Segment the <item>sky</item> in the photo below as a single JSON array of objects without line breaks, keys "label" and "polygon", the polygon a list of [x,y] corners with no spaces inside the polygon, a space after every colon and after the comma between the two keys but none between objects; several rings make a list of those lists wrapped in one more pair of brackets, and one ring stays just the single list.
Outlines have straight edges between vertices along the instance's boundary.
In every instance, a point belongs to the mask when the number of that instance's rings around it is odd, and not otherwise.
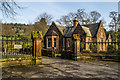
[{"label": "sky", "polygon": [[85,12],[90,13],[92,11],[96,11],[100,13],[101,15],[101,19],[104,18],[104,20],[108,23],[109,23],[111,19],[109,17],[110,12],[113,11],[117,11],[118,13],[118,3],[116,2],[17,2],[17,4],[25,8],[21,10],[17,10],[18,14],[18,15],[15,16],[15,21],[14,19],[2,18],[2,22],[5,23],[3,22],[10,23],[26,23],[24,24],[34,23],[37,16],[45,12],[46,12],[51,15],[53,16],[53,21],[57,21],[55,20],[60,19],[61,16],[66,15],[70,12],[77,12],[78,9],[85,9]]}]

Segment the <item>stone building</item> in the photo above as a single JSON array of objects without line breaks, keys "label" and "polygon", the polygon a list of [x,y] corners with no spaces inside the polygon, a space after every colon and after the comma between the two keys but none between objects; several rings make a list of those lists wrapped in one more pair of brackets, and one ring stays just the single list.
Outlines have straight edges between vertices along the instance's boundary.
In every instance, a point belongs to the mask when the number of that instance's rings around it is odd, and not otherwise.
[{"label": "stone building", "polygon": [[[83,43],[81,42],[85,43],[84,45],[84,49],[86,50],[90,50],[90,44],[87,42],[92,42],[90,43],[95,42],[93,43],[98,42],[96,43],[103,42],[111,42],[111,36],[110,34],[106,34],[105,31],[105,29],[104,29],[102,21],[101,21],[98,23],[84,25],[80,25],[77,20],[76,17],[73,22],[73,26],[67,26],[69,27],[63,26],[58,25],[53,22],[52,21],[52,25],[49,28],[44,37],[44,42],[46,50],[47,49],[51,49],[52,47],[56,48],[54,49],[59,52],[60,51],[64,49],[65,50],[73,50],[73,48],[72,44],[74,40],[73,38],[73,34],[78,34],[80,37],[80,42]],[[107,47],[108,43],[100,43],[99,46],[99,51],[106,51],[107,49]]]}]

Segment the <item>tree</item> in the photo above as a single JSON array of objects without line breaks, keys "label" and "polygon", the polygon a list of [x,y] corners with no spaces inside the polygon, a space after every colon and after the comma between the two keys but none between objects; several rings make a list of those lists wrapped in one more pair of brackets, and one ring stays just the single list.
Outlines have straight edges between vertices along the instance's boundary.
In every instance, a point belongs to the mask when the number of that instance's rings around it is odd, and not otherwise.
[{"label": "tree", "polygon": [[49,25],[50,25],[52,21],[53,18],[52,15],[50,15],[45,12],[43,13],[38,16],[37,15],[36,22],[34,23],[39,23],[41,19],[41,18],[45,18],[48,26]]},{"label": "tree", "polygon": [[120,27],[118,30],[118,42],[120,42]]},{"label": "tree", "polygon": [[90,20],[89,17],[89,16],[85,11],[85,9],[78,9],[76,15],[77,18],[79,23],[82,25],[84,24],[88,24]]},{"label": "tree", "polygon": [[101,14],[99,12],[95,11],[91,11],[90,14],[90,19],[91,23],[96,23],[99,19],[101,16]]},{"label": "tree", "polygon": [[108,16],[112,19],[110,23],[109,22],[109,27],[114,31],[115,35],[115,40],[117,43],[117,31],[118,27],[117,29],[118,23],[118,21],[117,12],[113,11],[109,13],[111,14]]},{"label": "tree", "polygon": [[[113,11],[109,13],[111,14],[108,16],[112,19],[109,25],[109,27],[112,27],[115,35],[115,42],[119,41],[118,40],[117,36],[118,38],[118,32],[117,34],[118,28],[117,29],[118,25],[118,21],[117,12]],[[116,46],[116,50],[118,50],[118,45],[116,44],[115,48]]]},{"label": "tree", "polygon": [[86,13],[85,10],[85,9],[78,9],[76,13],[71,12],[68,14],[61,17],[61,18],[55,21],[62,25],[71,26],[73,23],[74,18],[77,17],[78,22],[82,25],[86,24],[95,23],[98,21],[101,16],[101,14],[99,12],[95,11],[90,12],[90,14]]},{"label": "tree", "polygon": [[12,0],[1,0],[0,3],[0,9],[2,12],[4,17],[11,18],[12,16],[12,18],[18,13],[14,10],[18,9],[22,9],[22,7],[21,7],[17,4],[15,4],[17,3]]},{"label": "tree", "polygon": [[36,25],[35,23],[34,26],[33,30],[36,31],[42,31],[43,36],[44,36],[48,28],[48,26],[45,18],[41,18],[40,23],[39,21]]},{"label": "tree", "polygon": [[56,22],[57,22],[61,25],[72,26],[75,15],[74,13],[70,12],[70,13],[66,15],[61,17],[60,19],[56,20]]}]

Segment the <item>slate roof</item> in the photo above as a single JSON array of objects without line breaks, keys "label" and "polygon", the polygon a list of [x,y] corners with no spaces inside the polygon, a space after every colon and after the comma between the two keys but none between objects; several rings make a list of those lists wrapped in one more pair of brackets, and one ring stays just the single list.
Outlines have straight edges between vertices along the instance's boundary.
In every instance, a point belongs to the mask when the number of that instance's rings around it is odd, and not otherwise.
[{"label": "slate roof", "polygon": [[91,33],[89,28],[84,26],[81,26],[83,30],[84,30],[87,35],[87,36],[92,37]]},{"label": "slate roof", "polygon": [[[96,24],[91,24],[83,25],[81,26],[87,35],[87,36],[94,37],[95,37],[99,28],[100,23],[94,23]],[[71,37],[75,29],[75,27],[71,26],[66,27],[64,26],[56,25],[56,26],[62,34],[63,35],[66,37]]]},{"label": "slate roof", "polygon": [[70,27],[66,27],[66,29],[64,29],[64,36],[67,37],[71,37],[75,29],[75,27],[71,26]]},{"label": "slate roof", "polygon": [[91,33],[91,37],[95,37],[99,28],[100,23],[96,23],[94,24],[90,24],[84,25],[82,26],[88,27]]}]

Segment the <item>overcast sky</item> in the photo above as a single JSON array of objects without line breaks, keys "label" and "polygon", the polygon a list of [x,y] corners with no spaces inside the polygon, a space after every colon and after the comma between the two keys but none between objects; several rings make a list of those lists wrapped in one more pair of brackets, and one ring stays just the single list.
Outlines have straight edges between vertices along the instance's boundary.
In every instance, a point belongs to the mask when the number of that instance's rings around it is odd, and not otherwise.
[{"label": "overcast sky", "polygon": [[70,12],[75,12],[79,9],[83,9],[84,8],[87,13],[90,13],[92,11],[99,11],[97,12],[101,13],[102,17],[100,18],[104,18],[107,23],[111,22],[110,21],[109,14],[111,11],[118,11],[118,3],[116,2],[17,2],[19,6],[20,5],[26,8],[22,9],[24,10],[20,10],[18,11],[19,15],[17,15],[15,20],[11,19],[4,19],[4,17],[2,21],[4,22],[11,23],[23,23],[27,24],[30,23],[34,23],[36,17],[40,14],[46,12],[49,14],[51,14],[53,17],[53,21],[57,21],[55,20],[58,19],[63,15],[65,15],[69,13]]}]

